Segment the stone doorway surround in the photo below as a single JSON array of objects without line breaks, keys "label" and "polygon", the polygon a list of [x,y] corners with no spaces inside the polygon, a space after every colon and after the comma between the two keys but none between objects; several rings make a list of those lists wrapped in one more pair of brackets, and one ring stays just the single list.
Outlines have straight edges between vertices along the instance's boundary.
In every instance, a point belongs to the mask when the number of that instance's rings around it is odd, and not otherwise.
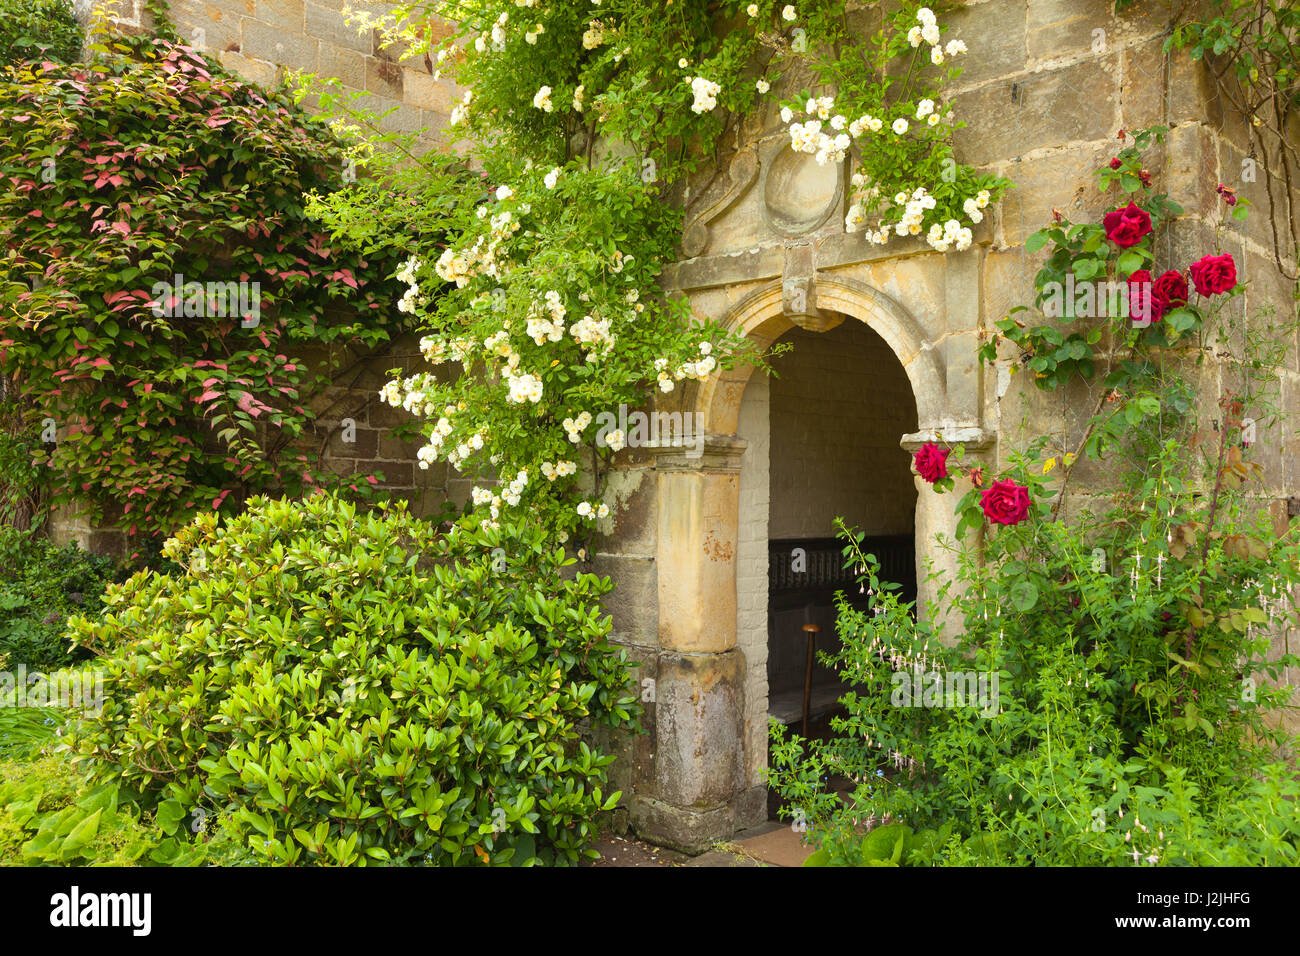
[{"label": "stone doorway surround", "polygon": [[[747,442],[738,435],[741,400],[753,369],[745,367],[691,386],[681,410],[695,412],[705,424],[704,454],[690,458],[677,448],[655,448],[652,476],[655,504],[654,549],[658,619],[653,665],[656,693],[650,778],[636,783],[628,805],[633,825],[643,834],[681,848],[698,849],[766,818],[766,701],[746,701],[767,684],[749,679],[745,649],[738,645],[737,566],[741,515],[739,479]],[[908,376],[916,400],[918,431],[900,437],[900,445],[911,452],[928,440],[961,442],[978,457],[994,445],[983,425],[983,385],[975,349],[979,298],[962,304],[971,323],[969,334],[935,336],[893,297],[853,275],[813,272],[803,277],[774,276],[737,301],[722,318],[727,327],[765,348],[796,325],[822,331],[847,320],[863,321],[889,345]],[[925,580],[931,566],[942,568],[951,557],[933,546],[936,535],[952,536],[955,526],[951,498],[919,494],[915,524],[921,607],[934,591]],[[953,353],[974,381],[959,380],[956,397],[949,386]],[[967,269],[966,282],[946,283],[959,297],[977,282],[975,269]],[[813,251],[810,247],[795,253],[796,262]],[[933,256],[935,268],[944,269],[943,256]],[[917,477],[918,490],[928,490]]]}]

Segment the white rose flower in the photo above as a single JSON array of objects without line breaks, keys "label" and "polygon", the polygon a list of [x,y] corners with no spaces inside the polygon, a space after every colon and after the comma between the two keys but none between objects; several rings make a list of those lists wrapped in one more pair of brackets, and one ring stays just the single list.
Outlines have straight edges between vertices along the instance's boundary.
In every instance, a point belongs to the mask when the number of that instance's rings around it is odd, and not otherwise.
[{"label": "white rose flower", "polygon": [[544,181],[545,187],[549,190],[555,188],[561,171],[557,166],[544,177]]},{"label": "white rose flower", "polygon": [[942,47],[934,46],[931,51],[931,62],[935,65],[941,65],[944,61],[944,53]]},{"label": "white rose flower", "polygon": [[785,6],[782,11],[782,17],[785,21],[790,22],[796,20],[797,14],[794,5],[790,4]]},{"label": "white rose flower", "polygon": [[759,94],[766,94],[770,89],[770,83],[765,79],[760,79],[756,83],[756,87]]},{"label": "white rose flower", "polygon": [[908,121],[904,117],[899,117],[892,123],[891,127],[894,133],[901,136],[906,133],[909,127]]}]

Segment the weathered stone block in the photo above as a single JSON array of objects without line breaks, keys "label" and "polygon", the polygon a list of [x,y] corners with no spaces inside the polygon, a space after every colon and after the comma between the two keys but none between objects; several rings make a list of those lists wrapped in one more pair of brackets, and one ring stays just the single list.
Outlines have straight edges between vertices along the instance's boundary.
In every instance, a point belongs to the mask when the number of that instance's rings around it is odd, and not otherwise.
[{"label": "weathered stone block", "polygon": [[265,60],[282,65],[291,69],[313,72],[318,70],[318,41],[304,36],[300,32],[292,32],[258,20],[244,19],[242,23],[242,34],[243,40],[240,52],[247,57]]},{"label": "weathered stone block", "polygon": [[373,46],[372,30],[361,32],[354,26],[348,25],[340,9],[333,9],[313,0],[308,0],[305,6],[305,31],[307,35],[360,54],[370,54]]},{"label": "weathered stone block", "polygon": [[1021,156],[1037,149],[1113,137],[1119,127],[1117,84],[1118,56],[1113,55],[1010,81],[999,81],[955,97],[954,109],[969,125],[953,134],[960,161],[976,165]]}]

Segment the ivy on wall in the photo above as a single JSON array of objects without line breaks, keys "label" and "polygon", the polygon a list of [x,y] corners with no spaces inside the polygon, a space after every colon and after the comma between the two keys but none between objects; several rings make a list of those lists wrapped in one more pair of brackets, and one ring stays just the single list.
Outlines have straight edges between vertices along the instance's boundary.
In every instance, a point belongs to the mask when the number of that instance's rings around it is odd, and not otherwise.
[{"label": "ivy on wall", "polygon": [[0,82],[0,121],[8,133],[0,150],[0,240],[6,253],[0,276],[0,365],[34,408],[32,426],[43,438],[36,460],[49,468],[54,504],[77,501],[95,522],[120,519],[130,535],[168,534],[197,511],[232,505],[256,488],[295,492],[332,482],[296,444],[312,418],[309,397],[329,381],[329,360],[307,362],[294,351],[321,346],[349,355],[382,345],[402,324],[393,306],[390,262],[335,248],[304,216],[304,192],[338,188],[348,171],[332,132],[282,97],[246,83],[199,52],[164,38],[115,38],[94,46],[91,63],[66,67],[48,60],[20,65]]}]

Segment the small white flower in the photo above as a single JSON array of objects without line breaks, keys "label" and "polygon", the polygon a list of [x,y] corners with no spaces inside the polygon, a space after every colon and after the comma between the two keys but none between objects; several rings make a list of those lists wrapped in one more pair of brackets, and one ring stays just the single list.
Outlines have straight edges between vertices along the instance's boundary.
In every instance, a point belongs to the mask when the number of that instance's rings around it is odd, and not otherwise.
[{"label": "small white flower", "polygon": [[910,46],[914,48],[919,47],[923,39],[922,34],[922,30],[920,26],[913,26],[908,32],[907,36]]},{"label": "small white flower", "polygon": [[794,5],[788,4],[783,9],[781,14],[783,19],[788,22],[794,21],[797,17],[797,13]]},{"label": "small white flower", "polygon": [[544,178],[545,187],[549,190],[555,188],[561,171],[560,168],[556,167],[549,172]]},{"label": "small white flower", "polygon": [[940,32],[936,23],[931,22],[924,25],[921,31],[923,40],[927,43],[932,45],[940,43]]},{"label": "small white flower", "polygon": [[967,47],[963,40],[957,39],[953,39],[948,42],[946,46],[946,51],[949,56],[955,56],[967,52]]},{"label": "small white flower", "polygon": [[683,57],[679,59],[678,64],[679,68],[684,69],[689,66],[689,62],[687,58]]},{"label": "small white flower", "polygon": [[533,106],[549,113],[553,111],[553,105],[550,98],[552,90],[550,86],[544,85],[538,90],[533,99]]},{"label": "small white flower", "polygon": [[770,89],[770,83],[765,79],[760,78],[756,83],[756,88],[759,94],[766,94]]},{"label": "small white flower", "polygon": [[935,104],[932,99],[927,98],[921,100],[918,104],[916,112],[916,119],[921,120],[934,113]]},{"label": "small white flower", "polygon": [[942,47],[935,45],[931,51],[931,62],[935,65],[941,65],[945,59]]},{"label": "small white flower", "polygon": [[787,124],[790,123],[793,118],[793,111],[788,107],[782,107],[780,111],[780,115],[782,122]]},{"label": "small white flower", "polygon": [[747,6],[747,15],[752,18],[759,16],[759,9],[758,4],[752,3]]},{"label": "small white flower", "polygon": [[495,196],[498,201],[506,201],[514,195],[513,191],[508,185],[501,185],[496,191]]},{"label": "small white flower", "polygon": [[900,117],[895,119],[891,126],[892,129],[895,134],[900,136],[906,133],[909,127],[908,121],[904,117]]}]

